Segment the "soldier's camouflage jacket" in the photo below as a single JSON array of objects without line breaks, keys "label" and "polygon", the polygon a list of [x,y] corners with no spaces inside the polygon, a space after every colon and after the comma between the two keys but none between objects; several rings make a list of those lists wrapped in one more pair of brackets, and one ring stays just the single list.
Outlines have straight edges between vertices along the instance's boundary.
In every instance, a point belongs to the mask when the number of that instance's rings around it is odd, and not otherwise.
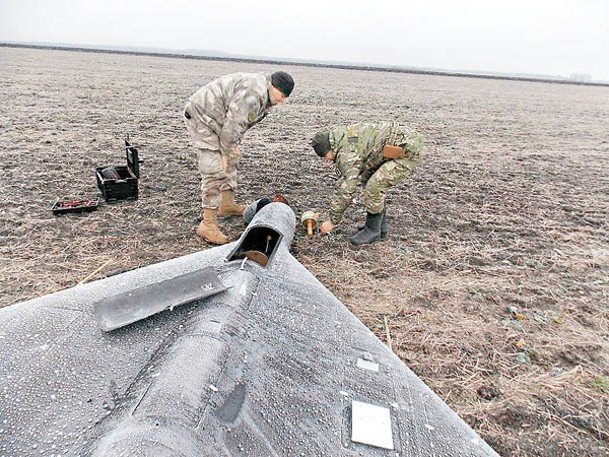
[{"label": "soldier's camouflage jacket", "polygon": [[[330,208],[330,219],[334,225],[339,223],[345,210],[349,205],[358,184],[364,185],[363,196],[367,211],[374,213],[382,211],[384,204],[385,190],[403,180],[423,158],[424,137],[416,131],[405,131],[396,123],[360,123],[334,129],[329,132],[330,145],[335,154],[335,161],[339,177]],[[387,143],[404,147],[406,154],[404,158],[396,159],[384,158],[382,150]]]},{"label": "soldier's camouflage jacket", "polygon": [[230,155],[233,148],[237,147],[248,129],[263,119],[274,104],[270,96],[271,82],[271,74],[243,73],[236,73],[223,76],[205,85],[191,96],[186,106],[186,112],[193,116],[199,125],[204,124],[210,131],[208,136],[198,132],[197,138],[197,146],[204,149],[218,150],[224,155]]}]

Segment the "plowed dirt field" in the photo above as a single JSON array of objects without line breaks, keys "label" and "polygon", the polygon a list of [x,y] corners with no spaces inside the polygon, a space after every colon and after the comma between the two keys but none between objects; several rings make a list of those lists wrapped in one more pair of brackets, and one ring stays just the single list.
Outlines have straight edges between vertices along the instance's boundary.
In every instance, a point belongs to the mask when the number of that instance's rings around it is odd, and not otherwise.
[{"label": "plowed dirt field", "polygon": [[[242,145],[238,198],[245,202],[281,191],[297,214],[307,210],[326,211],[335,179],[332,169],[319,160],[307,143],[318,128],[354,122],[396,120],[422,132],[427,140],[425,162],[388,196],[388,240],[357,248],[347,241],[364,215],[360,201],[352,206],[339,230],[331,236],[309,238],[301,227],[295,237],[292,253],[385,342],[390,335],[392,350],[503,456],[609,456],[609,87],[600,87],[427,75],[86,52],[0,47],[0,307],[111,275],[210,247],[193,233],[199,221],[199,181],[194,154],[180,115],[187,98],[202,85],[220,75],[240,71],[266,72],[282,69],[293,74],[297,86],[288,101],[247,133]],[[99,197],[94,171],[97,166],[125,164],[123,143],[127,133],[142,158],[139,200],[109,205],[102,201],[97,212],[54,217],[50,207],[61,197]],[[220,221],[228,234],[236,240],[245,225],[234,218]]]}]

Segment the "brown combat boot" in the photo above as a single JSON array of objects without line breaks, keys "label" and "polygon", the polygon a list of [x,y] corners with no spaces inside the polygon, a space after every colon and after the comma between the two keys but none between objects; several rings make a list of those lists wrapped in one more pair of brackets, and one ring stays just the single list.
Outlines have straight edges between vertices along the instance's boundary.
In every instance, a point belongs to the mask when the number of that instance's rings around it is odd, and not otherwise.
[{"label": "brown combat boot", "polygon": [[234,198],[234,190],[226,190],[221,192],[221,202],[218,214],[221,215],[242,215],[246,207],[245,205],[240,205],[235,203]]},{"label": "brown combat boot", "polygon": [[228,243],[228,237],[221,232],[218,226],[216,216],[219,209],[211,208],[204,208],[203,213],[203,219],[196,230],[196,234],[200,237],[213,244],[222,245]]}]

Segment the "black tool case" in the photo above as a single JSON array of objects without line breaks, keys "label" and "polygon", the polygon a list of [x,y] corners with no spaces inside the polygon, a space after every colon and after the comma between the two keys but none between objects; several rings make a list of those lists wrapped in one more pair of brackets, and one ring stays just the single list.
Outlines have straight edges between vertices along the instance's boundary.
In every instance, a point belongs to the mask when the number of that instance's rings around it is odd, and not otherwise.
[{"label": "black tool case", "polygon": [[97,185],[101,192],[106,202],[111,203],[123,200],[138,200],[138,195],[139,167],[140,161],[137,148],[131,144],[128,137],[125,141],[125,147],[127,166],[104,166],[96,168]]}]

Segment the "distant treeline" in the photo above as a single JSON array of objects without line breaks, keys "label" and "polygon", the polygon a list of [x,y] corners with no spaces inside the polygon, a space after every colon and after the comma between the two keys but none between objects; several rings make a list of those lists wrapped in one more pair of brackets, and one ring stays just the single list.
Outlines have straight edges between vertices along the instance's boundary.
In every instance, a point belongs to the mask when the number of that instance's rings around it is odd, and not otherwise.
[{"label": "distant treeline", "polygon": [[160,52],[137,50],[123,50],[103,48],[49,45],[0,43],[0,47],[27,48],[51,50],[119,54],[187,59],[268,64],[338,69],[415,74],[475,78],[522,81],[552,83],[588,86],[598,86],[609,87],[609,82],[579,81],[566,78],[538,77],[522,75],[513,75],[478,73],[399,67],[358,64],[331,63],[287,60],[267,58],[207,56],[203,55],[184,54],[169,52]]}]

